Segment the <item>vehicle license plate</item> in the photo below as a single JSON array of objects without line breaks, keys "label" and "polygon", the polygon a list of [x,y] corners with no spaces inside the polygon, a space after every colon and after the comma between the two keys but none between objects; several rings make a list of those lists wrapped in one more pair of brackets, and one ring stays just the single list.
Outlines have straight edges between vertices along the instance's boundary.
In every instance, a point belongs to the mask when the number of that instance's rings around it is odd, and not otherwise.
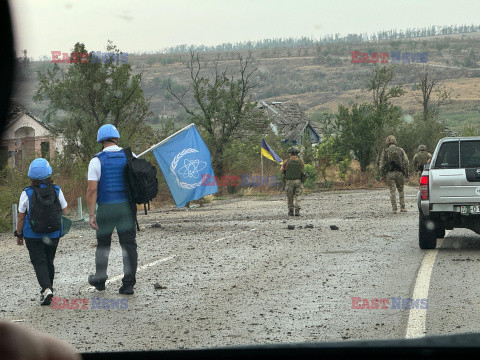
[{"label": "vehicle license plate", "polygon": [[465,206],[461,206],[461,214],[480,214],[480,205],[467,205]]}]

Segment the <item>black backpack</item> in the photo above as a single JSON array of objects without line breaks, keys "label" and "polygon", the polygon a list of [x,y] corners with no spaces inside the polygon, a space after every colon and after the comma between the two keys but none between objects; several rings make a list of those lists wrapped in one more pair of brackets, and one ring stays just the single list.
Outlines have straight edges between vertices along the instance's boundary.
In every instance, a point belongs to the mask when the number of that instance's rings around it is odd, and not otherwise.
[{"label": "black backpack", "polygon": [[157,170],[152,164],[144,159],[133,157],[130,147],[123,150],[127,157],[127,162],[125,166],[124,173],[125,180],[130,202],[136,204],[144,204],[145,214],[147,213],[146,206],[153,198],[155,198],[158,192],[158,181],[156,176]]},{"label": "black backpack", "polygon": [[49,184],[43,188],[35,186],[30,187],[33,191],[29,205],[29,214],[28,219],[33,231],[39,233],[52,233],[61,230],[62,222],[62,212],[61,205],[53,184]]}]

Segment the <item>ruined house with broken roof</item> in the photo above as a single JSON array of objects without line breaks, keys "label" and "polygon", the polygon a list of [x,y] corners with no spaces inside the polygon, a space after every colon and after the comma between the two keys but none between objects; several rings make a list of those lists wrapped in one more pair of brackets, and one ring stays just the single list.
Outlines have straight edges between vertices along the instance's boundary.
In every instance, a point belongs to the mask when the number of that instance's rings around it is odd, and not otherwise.
[{"label": "ruined house with broken roof", "polygon": [[3,135],[0,141],[0,165],[10,164],[13,168],[23,160],[29,160],[34,157],[42,157],[48,160],[52,159],[55,155],[55,151],[62,152],[63,148],[63,136],[55,136],[52,132],[48,125],[43,122],[28,111],[22,106],[17,104],[13,104],[7,117],[7,124]]},{"label": "ruined house with broken roof", "polygon": [[283,137],[285,142],[291,143],[294,145],[302,145],[305,139],[308,138],[311,144],[317,144],[322,140],[322,136],[317,127],[309,121],[305,113],[301,108],[299,104],[295,102],[272,102],[260,101],[257,106],[257,109],[263,111],[269,120],[269,125],[274,133]]}]

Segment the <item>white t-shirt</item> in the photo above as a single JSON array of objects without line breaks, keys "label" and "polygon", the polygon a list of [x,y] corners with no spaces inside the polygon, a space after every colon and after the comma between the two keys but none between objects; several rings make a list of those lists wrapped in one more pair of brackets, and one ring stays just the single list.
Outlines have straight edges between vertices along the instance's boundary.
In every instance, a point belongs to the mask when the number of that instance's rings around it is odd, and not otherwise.
[{"label": "white t-shirt", "polygon": [[[93,157],[95,158],[92,158],[89,164],[88,171],[88,181],[99,181],[101,177],[101,163],[99,158],[97,157]],[[105,147],[103,151],[106,151],[113,152],[122,150],[122,148],[116,145]],[[136,156],[133,152],[132,155],[136,157]]]},{"label": "white t-shirt", "polygon": [[[27,195],[25,191],[24,190],[21,194],[19,202],[19,206],[18,210],[20,213],[24,213],[28,212],[29,208],[29,200]],[[59,199],[61,206],[62,209],[65,209],[68,205],[66,201],[63,193],[61,189],[60,188],[59,195]]]}]

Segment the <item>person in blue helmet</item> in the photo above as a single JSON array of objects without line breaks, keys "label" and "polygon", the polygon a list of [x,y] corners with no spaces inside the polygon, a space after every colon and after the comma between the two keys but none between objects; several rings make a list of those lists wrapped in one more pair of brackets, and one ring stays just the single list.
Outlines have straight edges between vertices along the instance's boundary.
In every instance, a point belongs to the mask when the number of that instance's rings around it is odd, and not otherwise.
[{"label": "person in blue helmet", "polygon": [[19,202],[17,228],[14,234],[17,238],[17,245],[23,245],[25,241],[34,270],[41,289],[40,301],[41,305],[50,305],[53,294],[53,282],[55,273],[54,260],[59,238],[63,236],[62,219],[62,213],[67,213],[67,203],[63,193],[59,186],[53,184],[51,177],[52,169],[47,160],[42,158],[37,158],[29,165],[28,176],[31,180],[31,185],[22,191]]},{"label": "person in blue helmet", "polygon": [[[102,144],[103,150],[90,161],[88,172],[87,203],[91,227],[96,230],[97,244],[95,255],[96,274],[89,275],[88,283],[100,291],[105,290],[105,284],[108,277],[107,272],[108,260],[111,244],[112,233],[116,228],[122,250],[124,275],[122,281],[122,285],[119,289],[119,293],[127,295],[133,294],[136,281],[137,259],[137,251],[134,209],[130,203],[124,176],[124,168],[127,162],[127,158],[122,148],[117,145],[120,135],[116,127],[108,123],[99,128],[96,142]],[[96,204],[99,205],[95,214]]]}]

